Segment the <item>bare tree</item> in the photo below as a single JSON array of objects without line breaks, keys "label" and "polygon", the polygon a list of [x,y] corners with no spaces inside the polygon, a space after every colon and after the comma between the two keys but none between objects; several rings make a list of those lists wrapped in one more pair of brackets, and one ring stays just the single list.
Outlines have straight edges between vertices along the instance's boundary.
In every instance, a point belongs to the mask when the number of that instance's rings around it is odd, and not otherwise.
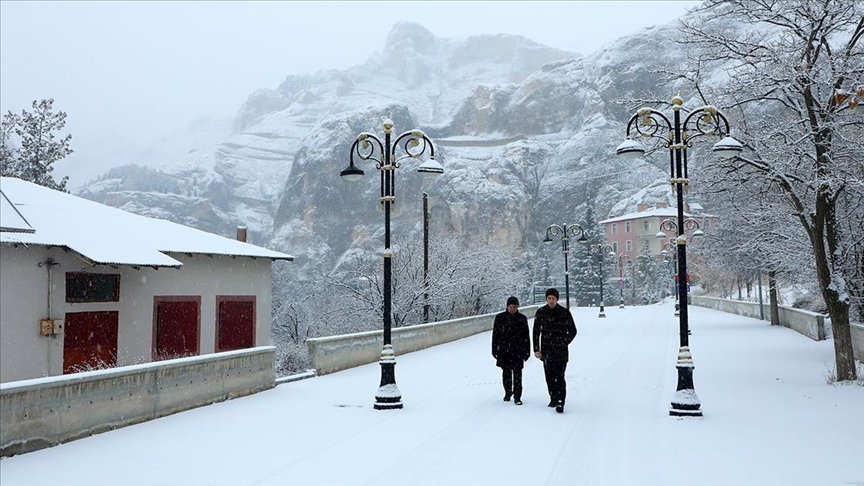
[{"label": "bare tree", "polygon": [[[856,376],[849,323],[852,295],[860,295],[860,289],[850,290],[860,269],[860,223],[847,221],[862,215],[851,206],[861,200],[864,157],[864,117],[855,111],[864,82],[864,55],[860,44],[864,31],[864,3],[845,0],[708,0],[696,10],[697,16],[682,25],[684,42],[700,49],[702,61],[725,67],[730,81],[716,95],[728,109],[740,112],[739,136],[747,142],[748,155],[710,167],[705,171],[709,184],[735,192],[742,206],[752,203],[776,210],[782,207],[803,232],[833,326],[837,380],[854,380]],[[773,242],[772,251],[784,248],[781,235],[765,234],[753,241]],[[790,239],[786,241],[793,249],[798,243]]]},{"label": "bare tree", "polygon": [[[427,278],[429,287],[430,319],[443,320],[483,313],[526,284],[528,273],[515,265],[518,257],[513,250],[494,244],[482,247],[472,246],[453,238],[433,238],[431,242],[430,266]],[[351,302],[352,309],[349,313],[359,318],[382,318],[383,287],[380,255],[371,252],[358,250],[347,254],[332,274],[326,277],[329,283],[345,301]],[[424,286],[422,262],[422,242],[417,239],[404,238],[394,242],[393,279],[393,325],[398,327],[422,322]]]}]

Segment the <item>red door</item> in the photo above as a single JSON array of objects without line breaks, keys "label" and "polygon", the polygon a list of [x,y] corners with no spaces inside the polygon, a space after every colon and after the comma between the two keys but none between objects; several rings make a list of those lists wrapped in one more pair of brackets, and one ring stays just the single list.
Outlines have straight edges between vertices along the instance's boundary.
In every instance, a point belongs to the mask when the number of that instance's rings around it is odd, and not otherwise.
[{"label": "red door", "polygon": [[254,347],[255,309],[255,297],[251,297],[217,297],[218,308],[217,325],[217,336],[216,351],[224,351]]},{"label": "red door", "polygon": [[195,355],[199,355],[199,348],[200,298],[164,298],[155,297],[155,319],[154,360],[162,360]]},{"label": "red door", "polygon": [[63,373],[65,374],[117,366],[118,311],[102,311],[100,312],[78,312],[65,314],[64,332]]}]

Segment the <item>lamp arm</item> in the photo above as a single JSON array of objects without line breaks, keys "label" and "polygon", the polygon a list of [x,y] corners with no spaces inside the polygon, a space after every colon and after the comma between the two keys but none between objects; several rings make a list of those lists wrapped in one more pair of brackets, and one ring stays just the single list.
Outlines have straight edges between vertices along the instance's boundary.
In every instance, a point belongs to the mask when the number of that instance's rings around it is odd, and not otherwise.
[{"label": "lamp arm", "polygon": [[[393,154],[393,161],[398,162],[407,158],[418,158],[425,154],[428,150],[430,157],[435,157],[434,146],[429,138],[419,129],[415,129],[400,134],[394,141],[392,146]],[[404,154],[397,158],[395,152],[399,146]]]},{"label": "lamp arm", "polygon": [[[656,138],[668,142],[668,137],[664,134],[657,134],[662,125],[658,121],[664,122],[666,127],[669,131],[673,130],[673,126],[670,120],[662,113],[656,110],[649,108],[640,108],[631,118],[628,123],[626,133],[627,137],[631,138],[631,130],[635,130],[636,134],[641,137],[645,137]],[[640,128],[640,121],[642,126],[647,128]]]},{"label": "lamp arm", "polygon": [[353,143],[349,152],[349,158],[351,165],[354,165],[354,159],[355,153],[360,160],[367,160],[374,161],[379,170],[383,164],[382,160],[375,156],[377,154],[383,155],[385,151],[383,143],[373,134],[366,132],[362,132]]},{"label": "lamp arm", "polygon": [[547,229],[546,231],[547,237],[551,235],[554,236],[566,236],[563,228],[560,226],[556,224],[551,224]]},{"label": "lamp arm", "polygon": [[573,224],[568,226],[569,234],[570,237],[573,237],[577,239],[577,234],[580,236],[584,236],[584,229],[578,224]]},{"label": "lamp arm", "polygon": [[686,218],[683,222],[684,228],[687,230],[693,230],[700,229],[700,225],[698,221],[696,219],[692,218]]},{"label": "lamp arm", "polygon": [[705,135],[717,134],[722,136],[729,134],[730,128],[727,118],[718,110],[714,106],[707,105],[690,113],[681,125],[683,131],[689,131],[688,127],[691,121],[695,118],[695,134],[689,137],[690,139]]}]

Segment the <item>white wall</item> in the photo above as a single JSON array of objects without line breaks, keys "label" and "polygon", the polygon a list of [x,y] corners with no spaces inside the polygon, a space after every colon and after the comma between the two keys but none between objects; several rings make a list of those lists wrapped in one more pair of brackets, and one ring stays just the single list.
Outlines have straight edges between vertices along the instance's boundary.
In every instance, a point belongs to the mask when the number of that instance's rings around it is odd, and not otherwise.
[{"label": "white wall", "polygon": [[[154,296],[192,295],[201,296],[200,355],[213,353],[215,348],[216,295],[256,295],[255,346],[268,346],[271,341],[272,279],[271,260],[260,258],[171,254],[185,265],[179,269],[163,269],[101,266],[92,267],[71,253],[59,248],[13,246],[0,244],[0,382],[6,382],[62,374],[63,356],[63,334],[47,337],[39,336],[38,320],[48,318],[48,270],[37,265],[50,257],[60,264],[51,269],[51,319],[63,319],[66,312],[99,311],[118,311],[118,366],[151,361]],[[121,275],[119,302],[103,303],[65,303],[65,276],[66,272],[116,273]]]}]

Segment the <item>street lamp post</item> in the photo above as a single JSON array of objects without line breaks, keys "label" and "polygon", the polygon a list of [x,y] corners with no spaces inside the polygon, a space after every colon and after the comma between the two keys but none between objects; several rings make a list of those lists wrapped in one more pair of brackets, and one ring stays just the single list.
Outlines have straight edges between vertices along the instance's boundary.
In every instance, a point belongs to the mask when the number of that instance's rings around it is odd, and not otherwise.
[{"label": "street lamp post", "polygon": [[674,316],[678,317],[680,314],[679,298],[678,293],[677,264],[677,254],[675,250],[675,239],[671,239],[669,242],[665,242],[662,247],[661,254],[668,259],[665,261],[672,264],[671,273],[671,277],[673,284],[674,306]]},{"label": "street lamp post", "polygon": [[[693,111],[681,122],[683,99],[676,95],[671,101],[673,114],[672,122],[662,112],[649,108],[641,108],[629,120],[626,131],[627,139],[616,148],[616,154],[629,158],[640,158],[645,152],[643,145],[630,136],[660,139],[663,147],[669,149],[670,165],[670,183],[677,197],[677,246],[678,274],[686,277],[686,238],[684,234],[684,206],[683,195],[685,188],[689,190],[687,159],[687,149],[691,146],[693,139],[707,135],[715,135],[724,137],[715,143],[712,150],[723,158],[736,157],[743,149],[742,144],[729,135],[729,123],[725,116],[713,106],[707,105]],[[686,287],[679,284],[678,294],[680,295],[679,330],[680,347],[676,367],[678,371],[678,382],[669,413],[673,416],[702,416],[701,405],[693,385],[693,360],[689,349],[688,328],[688,317],[686,295],[680,290]]]},{"label": "street lamp post", "polygon": [[565,268],[565,281],[566,303],[567,308],[570,309],[569,282],[569,239],[579,234],[577,241],[582,244],[586,244],[588,240],[585,236],[584,230],[580,225],[576,224],[568,225],[566,223],[561,226],[554,224],[550,225],[546,231],[546,235],[543,241],[545,243],[549,243],[553,241],[551,236],[557,236],[561,239],[562,247],[562,252],[564,256]]},{"label": "street lamp post", "polygon": [[[679,294],[684,296],[685,300],[687,295],[687,284],[690,282],[686,275],[683,277],[684,283],[684,292],[680,290],[681,286],[682,276],[673,272],[675,293],[675,316],[680,316],[680,305]],[[663,240],[667,238],[667,231],[677,233],[678,225],[676,221],[671,219],[662,220],[659,226],[660,230],[656,235],[657,238]],[[704,235],[699,226],[698,221],[692,218],[686,218],[683,222],[685,231],[690,230],[694,239]],[[673,268],[677,268],[677,252],[675,251],[675,245],[676,239],[671,239],[663,244],[661,254],[665,255],[671,255],[673,262]]]},{"label": "street lamp post", "polygon": [[630,262],[629,257],[622,253],[617,255],[618,260],[619,278],[619,283],[618,281],[620,298],[619,305],[620,310],[625,308],[624,301],[623,293],[624,287],[623,268],[625,257],[629,263]]},{"label": "street lamp post", "polygon": [[[391,266],[392,260],[390,221],[391,221],[391,207],[395,202],[395,171],[405,159],[418,159],[429,151],[430,158],[418,166],[418,172],[433,177],[443,173],[443,167],[434,159],[434,147],[430,139],[420,130],[415,129],[401,134],[391,141],[393,130],[393,121],[389,117],[383,121],[384,141],[372,134],[365,132],[359,134],[349,150],[349,166],[341,171],[340,175],[344,180],[353,181],[359,180],[365,172],[356,166],[354,160],[355,155],[361,160],[373,161],[380,173],[380,203],[383,208],[385,221],[383,260],[383,346],[379,362],[381,366],[381,377],[380,384],[375,396],[374,409],[382,410],[403,408],[400,392],[395,380],[395,356],[391,343],[391,330],[392,308],[391,302],[392,286]],[[397,148],[401,155],[397,156]]]},{"label": "street lamp post", "polygon": [[590,246],[589,251],[598,255],[600,283],[600,307],[598,317],[603,318],[607,317],[605,314],[603,288],[604,281],[603,268],[607,255],[614,258],[616,255],[612,246],[608,244],[594,244]]},{"label": "street lamp post", "polygon": [[630,270],[631,280],[631,285],[630,283],[631,291],[631,300],[635,306],[636,302],[636,287],[635,270],[635,266],[632,260],[628,260],[627,264]]}]

